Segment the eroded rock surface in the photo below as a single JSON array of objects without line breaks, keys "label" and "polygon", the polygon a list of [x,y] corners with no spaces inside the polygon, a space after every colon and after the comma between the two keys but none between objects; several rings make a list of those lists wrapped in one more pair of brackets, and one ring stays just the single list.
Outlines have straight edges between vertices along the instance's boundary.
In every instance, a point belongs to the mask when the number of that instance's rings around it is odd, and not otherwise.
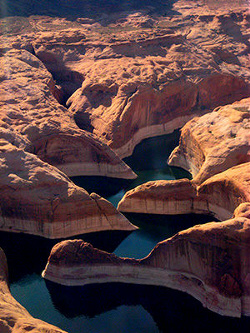
[{"label": "eroded rock surface", "polygon": [[47,70],[40,60],[26,50],[11,49],[6,51],[0,59],[1,63],[0,106],[0,136],[6,138],[6,131],[10,131],[16,134],[20,139],[23,145],[17,145],[25,150],[34,153],[41,159],[58,168],[69,176],[94,175],[122,178],[135,178],[136,176],[132,171],[107,145],[102,142],[94,135],[78,128],[67,109],[58,103],[57,98],[60,93],[54,82],[52,76]]},{"label": "eroded rock surface", "polygon": [[221,220],[229,218],[239,204],[250,200],[250,186],[249,182],[250,176],[250,163],[244,163],[231,168],[210,178],[198,187],[194,182],[187,179],[168,181],[161,180],[148,182],[137,187],[127,192],[119,203],[118,210],[124,212],[144,213],[153,214],[171,214],[169,215],[194,213],[201,214],[210,214]]},{"label": "eroded rock surface", "polygon": [[212,112],[200,117],[195,118],[187,123],[182,129],[179,145],[172,153],[169,159],[169,164],[175,166],[181,167],[191,172],[194,178],[195,183],[200,184],[205,180],[216,174],[226,170],[232,166],[250,161],[250,99],[248,98],[235,103],[218,108]]},{"label": "eroded rock surface", "polygon": [[68,177],[56,168],[42,161],[36,156],[21,149],[2,139],[0,142],[0,188],[1,192],[0,213],[0,230],[15,232],[23,232],[50,238],[64,238],[79,234],[107,230],[133,230],[136,228],[106,200],[93,193],[90,195],[83,189],[77,186],[70,181]]},{"label": "eroded rock surface", "polygon": [[4,252],[0,247],[0,314],[0,333],[25,333],[29,332],[36,333],[66,333],[66,332],[54,326],[42,321],[38,319],[33,318],[24,307],[19,304],[12,296],[9,289],[8,282],[8,272],[7,261]]},{"label": "eroded rock surface", "polygon": [[65,285],[82,285],[90,283],[119,282],[159,285],[185,291],[201,301],[204,306],[220,314],[239,317],[243,315],[250,315],[250,284],[249,280],[250,262],[248,254],[250,243],[250,203],[244,203],[237,208],[233,218],[222,222],[213,222],[196,226],[181,232],[170,238],[158,244],[148,256],[142,259],[119,258],[113,254],[101,251],[80,240],[70,241],[65,241],[56,245],[52,250],[43,275],[46,279]]},{"label": "eroded rock surface", "polygon": [[147,10],[116,13],[93,19],[81,17],[74,21],[63,18],[41,17],[31,17],[14,21],[10,18],[2,21],[3,31],[3,45],[7,48],[25,49],[35,54],[52,74],[57,84],[56,97],[67,105],[78,126],[95,134],[104,141],[122,157],[131,155],[135,145],[145,138],[168,133],[182,126],[193,117],[207,112],[216,106],[233,102],[249,95],[249,16],[245,2],[230,2],[230,6],[225,5],[225,1],[216,5],[213,1],[181,1],[174,2],[172,11],[167,10],[164,16],[158,12],[150,15]]}]

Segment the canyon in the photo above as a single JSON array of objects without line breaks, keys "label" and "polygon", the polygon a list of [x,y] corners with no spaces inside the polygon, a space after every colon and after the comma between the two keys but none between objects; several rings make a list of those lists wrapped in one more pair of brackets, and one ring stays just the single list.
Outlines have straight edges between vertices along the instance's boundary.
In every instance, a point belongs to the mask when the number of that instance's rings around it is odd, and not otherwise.
[{"label": "canyon", "polygon": [[247,254],[249,250],[250,202],[249,124],[249,98],[217,109],[212,112],[190,121],[183,128],[178,146],[168,160],[193,172],[193,180],[184,179],[168,181],[150,181],[127,192],[118,205],[118,210],[125,212],[174,215],[181,214],[209,214],[220,220],[189,228],[158,244],[147,257],[140,259],[121,258],[109,253],[98,250],[81,240],[59,242],[52,250],[42,277],[54,282],[65,285],[82,285],[94,283],[120,282],[164,286],[187,292],[201,302],[204,307],[223,315],[239,317],[250,315],[249,298],[249,260]]},{"label": "canyon", "polygon": [[[95,2],[89,6],[83,1],[55,6],[45,1],[35,1],[32,7],[24,0],[21,7],[19,1],[14,1],[12,8],[4,8],[12,17],[3,12],[0,22],[0,184],[1,193],[0,214],[0,232],[25,233],[51,239],[61,239],[94,232],[121,230],[130,232],[138,229],[121,213],[135,213],[169,215],[184,214],[209,214],[220,221],[194,226],[158,243],[148,256],[141,259],[123,258],[96,248],[82,240],[65,240],[57,244],[52,250],[43,274],[45,279],[67,286],[111,282],[164,286],[189,293],[209,309],[220,314],[233,317],[250,316],[249,252],[250,198],[249,188],[250,170],[249,100],[250,90],[249,45],[250,28],[248,4],[243,1],[198,1],[176,0],[166,4],[161,1],[148,2],[143,6],[135,0],[128,4],[121,3],[116,9],[110,3],[107,9],[101,0],[98,9]],[[136,146],[144,139],[170,133],[181,128],[180,142],[168,159],[169,165],[182,168],[190,172],[193,178],[168,181],[163,180],[147,182],[127,192],[116,209],[109,201],[76,185],[69,177],[98,176],[129,181],[138,176],[122,159],[132,155]],[[11,296],[8,286],[6,258],[0,250],[0,329],[2,333],[49,332],[64,332],[34,318]]]}]

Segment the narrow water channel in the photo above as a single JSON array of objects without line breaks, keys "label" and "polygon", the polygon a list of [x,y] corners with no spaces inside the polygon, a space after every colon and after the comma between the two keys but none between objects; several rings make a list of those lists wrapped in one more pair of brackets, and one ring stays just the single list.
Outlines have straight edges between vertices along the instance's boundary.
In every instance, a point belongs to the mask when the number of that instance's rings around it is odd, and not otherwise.
[{"label": "narrow water channel", "polygon": [[[14,297],[34,316],[57,326],[71,333],[126,333],[181,332],[219,332],[223,331],[232,332],[249,332],[250,319],[235,319],[219,316],[203,308],[198,301],[183,293],[156,286],[145,286],[114,283],[92,285],[81,287],[65,287],[43,280],[40,275],[45,266],[50,249],[57,241],[46,240],[36,236],[7,234],[2,232],[0,236],[0,241],[8,259],[10,273],[11,291]],[[179,133],[175,133],[171,135],[147,140],[137,147],[132,157],[126,160],[138,174],[138,178],[133,181],[124,181],[98,177],[76,177],[72,180],[85,188],[90,192],[96,192],[105,197],[116,205],[126,191],[148,180],[165,179],[176,179],[191,176],[182,169],[167,167],[166,160],[171,150],[177,145]],[[76,237],[89,241],[95,246],[121,256],[141,258],[147,255],[158,242],[171,236],[180,230],[187,228],[198,223],[204,223],[212,219],[208,216],[187,215],[173,216],[167,216],[136,214],[127,214],[128,219],[133,223],[139,226],[139,229],[131,233],[121,232],[107,232],[85,235]]]}]

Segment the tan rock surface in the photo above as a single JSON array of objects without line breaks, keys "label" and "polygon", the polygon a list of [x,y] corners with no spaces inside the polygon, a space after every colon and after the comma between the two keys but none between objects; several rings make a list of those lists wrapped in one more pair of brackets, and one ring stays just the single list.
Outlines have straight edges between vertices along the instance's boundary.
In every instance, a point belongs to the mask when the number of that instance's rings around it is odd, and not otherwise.
[{"label": "tan rock surface", "polygon": [[250,163],[244,163],[229,169],[210,178],[199,186],[192,181],[185,179],[169,181],[165,180],[147,182],[127,192],[118,205],[118,210],[124,212],[144,213],[153,214],[171,214],[169,215],[194,213],[201,214],[211,214],[220,220],[229,219],[238,205],[250,200],[250,186],[249,182],[250,176]]},{"label": "tan rock surface", "polygon": [[233,218],[222,222],[213,222],[203,225],[199,225],[181,232],[157,245],[145,259],[131,259],[121,258],[96,249],[80,240],[61,242],[53,248],[43,275],[47,279],[65,285],[82,285],[92,283],[117,282],[158,285],[172,288],[187,292],[199,300],[206,307],[220,314],[239,317],[243,315],[250,315],[250,261],[248,256],[250,243],[250,203],[244,203],[238,207]]},{"label": "tan rock surface", "polygon": [[136,176],[128,166],[105,144],[100,141],[96,136],[78,128],[67,109],[58,103],[54,96],[58,97],[59,92],[54,82],[52,77],[40,60],[26,50],[8,50],[0,59],[1,63],[0,106],[0,131],[10,130],[18,134],[22,143],[22,148],[35,154],[44,161],[55,166],[70,176],[89,175],[94,175],[124,178],[135,178]]},{"label": "tan rock surface", "polygon": [[134,230],[135,228],[128,220],[115,209],[111,203],[94,193],[90,195],[83,189],[71,182],[67,176],[54,167],[42,161],[34,155],[14,146],[6,141],[1,140],[0,153],[0,188],[1,192],[0,213],[0,230],[15,232],[23,232],[50,238],[64,238],[79,234],[107,230]]},{"label": "tan rock surface", "polygon": [[249,96],[249,76],[248,39],[250,30],[248,8],[244,1],[226,2],[221,0],[218,4],[213,1],[181,1],[173,3],[173,11],[167,11],[163,17],[158,12],[150,15],[145,11],[115,13],[94,19],[82,18],[74,21],[63,18],[43,17],[31,17],[13,21],[11,19],[2,20],[3,32],[3,45],[8,48],[25,49],[35,54],[52,74],[57,84],[57,97],[66,102],[78,126],[95,134],[102,139],[122,157],[132,154],[135,145],[145,138],[168,133],[182,126],[193,117],[207,112],[216,106],[233,102],[243,97]]},{"label": "tan rock surface", "polygon": [[19,304],[12,296],[9,289],[8,282],[8,272],[7,261],[4,252],[0,247],[0,315],[0,333],[25,333],[29,332],[36,333],[66,333],[66,332],[54,326],[42,321],[38,319],[33,318],[24,307]]},{"label": "tan rock surface", "polygon": [[36,55],[43,61],[52,73],[63,81],[61,74],[65,66],[75,79],[71,79],[79,86],[82,77],[82,85],[66,102],[80,127],[91,131],[103,139],[122,157],[130,155],[135,145],[144,138],[168,133],[182,126],[195,115],[200,115],[219,105],[229,103],[249,95],[249,68],[247,38],[249,29],[247,12],[243,8],[233,15],[224,12],[220,14],[212,13],[210,18],[195,9],[192,3],[188,14],[159,17],[151,21],[151,27],[142,28],[139,23],[145,22],[145,16],[140,13],[129,15],[125,18],[113,22],[105,28],[101,24],[89,26],[82,25],[65,31],[70,37],[70,43],[63,40],[63,32],[41,32],[32,44]]},{"label": "tan rock surface", "polygon": [[174,150],[169,159],[169,164],[175,166],[179,166],[191,172],[194,178],[195,183],[200,184],[205,180],[212,176],[225,170],[235,165],[250,161],[250,100],[249,98],[216,109],[212,112],[198,118],[195,118],[186,124],[181,131],[181,136],[179,146]]}]

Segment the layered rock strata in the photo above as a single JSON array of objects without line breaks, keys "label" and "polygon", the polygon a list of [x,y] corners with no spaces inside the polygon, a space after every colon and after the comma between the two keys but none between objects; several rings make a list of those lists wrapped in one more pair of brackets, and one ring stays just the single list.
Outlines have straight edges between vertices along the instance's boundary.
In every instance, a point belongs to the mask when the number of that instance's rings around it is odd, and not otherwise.
[{"label": "layered rock strata", "polygon": [[[200,14],[196,15],[196,8],[193,6],[188,15],[172,16],[151,21],[151,26],[142,29],[138,24],[146,19],[141,13],[128,15],[125,19],[112,22],[106,30],[101,26],[88,26],[91,32],[84,30],[85,25],[80,26],[78,31],[70,31],[71,50],[57,32],[42,34],[33,43],[35,53],[57,77],[61,77],[59,71],[65,65],[75,78],[77,72],[82,77],[82,84],[68,99],[67,104],[79,127],[90,131],[102,138],[122,157],[130,155],[136,145],[145,138],[169,133],[182,126],[193,117],[204,113],[216,106],[229,103],[249,95],[249,65],[247,57],[247,32],[249,27],[247,21],[247,12],[240,8],[235,16],[224,12],[219,15],[212,12],[208,18]],[[71,57],[72,47],[75,51],[75,60]],[[228,26],[233,27],[229,32]]]},{"label": "layered rock strata", "polygon": [[167,11],[163,17],[158,13],[151,15],[145,11],[116,13],[94,19],[80,18],[74,21],[63,18],[39,17],[32,17],[16,20],[6,19],[2,21],[3,31],[2,42],[5,48],[25,49],[35,54],[52,74],[57,83],[56,97],[67,105],[78,126],[95,134],[104,141],[122,157],[131,155],[135,145],[145,138],[168,133],[182,126],[193,117],[207,112],[216,106],[229,103],[249,95],[249,61],[248,57],[249,15],[246,3],[231,2],[229,6],[225,6],[225,1],[217,5],[213,2],[179,0],[173,4],[173,11]]},{"label": "layered rock strata", "polygon": [[15,133],[21,138],[22,144],[18,145],[25,150],[35,154],[44,161],[58,168],[69,176],[94,175],[121,178],[135,178],[136,176],[130,168],[105,144],[98,139],[95,135],[79,129],[76,125],[68,110],[63,106],[58,103],[60,92],[56,86],[51,74],[47,70],[40,60],[26,50],[7,49],[0,58],[1,65],[0,104],[0,137],[7,137],[6,131],[10,131]]},{"label": "layered rock strata", "polygon": [[77,186],[70,181],[68,177],[56,168],[42,161],[36,156],[21,149],[2,139],[0,142],[0,189],[1,193],[0,212],[0,230],[4,231],[19,232],[23,232],[50,238],[64,238],[85,233],[107,230],[133,230],[136,228],[106,200],[93,193],[90,195],[83,189]]},{"label": "layered rock strata", "polygon": [[148,182],[137,187],[127,192],[118,205],[118,210],[124,212],[128,212],[154,214],[164,214],[168,215],[196,213],[197,214],[209,214],[215,216],[217,219],[222,220],[230,218],[236,208],[239,204],[250,200],[250,188],[249,184],[250,174],[250,163],[244,163],[231,168],[210,178],[198,187],[194,182],[187,179],[168,181],[161,180]]},{"label": "layered rock strata", "polygon": [[52,250],[47,265],[43,273],[43,278],[65,285],[82,285],[92,283],[119,282],[165,286],[187,292],[200,301],[203,305],[211,310],[224,315],[239,317],[243,315],[250,316],[250,261],[248,256],[250,235],[250,203],[243,203],[235,210],[234,217],[221,223],[213,222],[196,226],[181,232],[157,245],[148,256],[142,259],[136,259],[120,258],[114,255],[94,248],[89,244],[80,240],[60,242]]},{"label": "layered rock strata", "polygon": [[197,117],[187,123],[182,129],[179,145],[172,153],[168,160],[169,165],[182,167],[192,173],[195,183],[200,184],[211,176],[226,170],[232,166],[250,161],[250,99],[248,98],[229,105],[224,106],[216,109],[212,112],[201,117]]},{"label": "layered rock strata", "polygon": [[12,296],[9,289],[8,282],[8,273],[7,262],[6,258],[2,249],[0,247],[0,314],[1,312],[0,321],[0,333],[25,333],[29,332],[36,333],[67,333],[60,329],[41,320],[33,318],[24,307],[19,304]]}]

